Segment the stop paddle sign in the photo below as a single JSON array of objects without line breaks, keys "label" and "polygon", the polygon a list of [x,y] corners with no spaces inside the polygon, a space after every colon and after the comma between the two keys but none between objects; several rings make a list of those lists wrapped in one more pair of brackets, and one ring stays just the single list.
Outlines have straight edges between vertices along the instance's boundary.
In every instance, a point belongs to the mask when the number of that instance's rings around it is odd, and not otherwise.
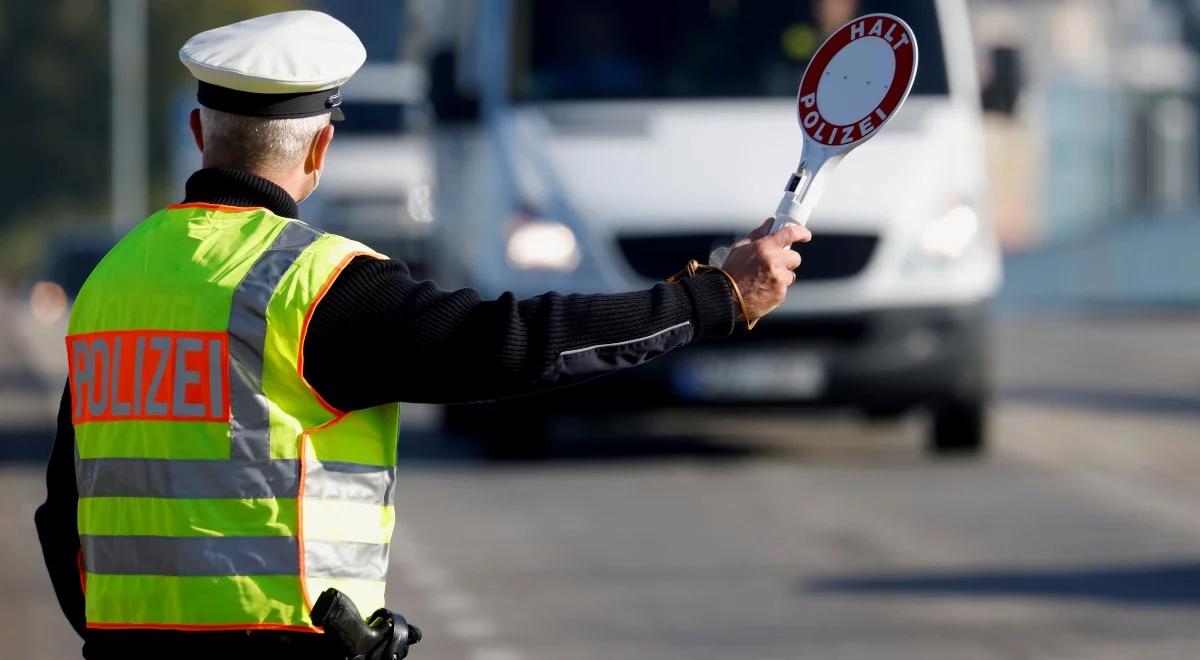
[{"label": "stop paddle sign", "polygon": [[783,198],[775,214],[772,233],[791,223],[804,225],[818,202],[827,178],[846,154],[876,134],[898,111],[910,93],[918,67],[918,51],[916,38],[908,24],[896,16],[879,13],[856,18],[833,33],[814,54],[805,71],[797,96],[798,118],[804,133],[803,155],[796,172],[790,176]]}]

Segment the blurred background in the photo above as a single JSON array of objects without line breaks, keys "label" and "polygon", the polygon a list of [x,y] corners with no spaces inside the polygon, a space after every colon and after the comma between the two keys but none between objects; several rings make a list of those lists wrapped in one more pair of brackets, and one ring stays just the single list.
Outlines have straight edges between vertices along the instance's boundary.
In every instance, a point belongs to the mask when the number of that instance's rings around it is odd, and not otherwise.
[{"label": "blurred background", "polygon": [[688,347],[639,369],[550,396],[472,406],[404,408],[390,602],[426,631],[413,657],[484,660],[555,658],[1196,658],[1200,644],[1200,260],[1191,253],[1200,240],[1200,6],[1196,0],[673,0],[658,2],[509,0],[373,2],[49,0],[0,5],[0,52],[6,149],[0,163],[0,464],[0,587],[6,595],[0,646],[14,657],[77,658],[79,642],[65,625],[46,577],[32,524],[65,372],[62,341],[72,300],[90,270],[119,236],[155,209],[182,199],[182,183],[200,164],[185,125],[195,88],[175,52],[195,32],[268,12],[307,7],[332,13],[360,34],[370,58],[351,84],[320,190],[300,208],[310,223],[365,241],[446,287],[472,286],[487,294],[640,289],[729,243],[770,214],[802,151],[793,93],[809,57],[826,35],[857,14],[885,10],[908,20],[920,41],[921,68],[910,100],[891,125],[843,162],[810,224],[815,235],[787,304],[749,335]]}]

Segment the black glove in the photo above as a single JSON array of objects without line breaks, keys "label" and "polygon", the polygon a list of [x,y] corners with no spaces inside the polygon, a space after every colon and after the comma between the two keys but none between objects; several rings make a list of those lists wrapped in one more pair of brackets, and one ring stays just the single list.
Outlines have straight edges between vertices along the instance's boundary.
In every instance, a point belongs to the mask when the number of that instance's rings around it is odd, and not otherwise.
[{"label": "black glove", "polygon": [[383,608],[375,610],[368,623],[364,621],[350,598],[336,589],[330,588],[322,593],[312,609],[311,616],[313,624],[322,627],[339,642],[346,651],[348,660],[401,660],[407,656],[409,646],[421,641],[421,630],[415,626],[409,625],[403,616]]}]

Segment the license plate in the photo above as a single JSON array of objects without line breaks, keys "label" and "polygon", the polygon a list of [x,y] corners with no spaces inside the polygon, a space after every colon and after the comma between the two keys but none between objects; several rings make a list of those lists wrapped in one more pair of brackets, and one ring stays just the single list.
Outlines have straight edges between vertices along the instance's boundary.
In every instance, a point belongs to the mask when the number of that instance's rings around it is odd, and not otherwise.
[{"label": "license plate", "polygon": [[689,400],[806,400],[818,398],[825,392],[826,372],[824,364],[817,354],[809,352],[753,352],[755,353],[701,354],[687,357],[673,374],[673,385],[677,395]]}]

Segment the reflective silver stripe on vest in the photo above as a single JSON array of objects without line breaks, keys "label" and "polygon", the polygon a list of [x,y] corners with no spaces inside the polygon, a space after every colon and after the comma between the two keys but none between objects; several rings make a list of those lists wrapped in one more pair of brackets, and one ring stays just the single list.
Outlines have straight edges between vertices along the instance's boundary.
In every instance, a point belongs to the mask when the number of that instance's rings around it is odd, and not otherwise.
[{"label": "reflective silver stripe on vest", "polygon": [[304,223],[292,221],[287,223],[281,232],[255,263],[234,292],[228,328],[230,361],[231,450],[232,458],[269,460],[270,440],[268,402],[262,390],[263,356],[267,332],[266,323],[267,307],[281,279],[303,251],[313,244],[322,234]]},{"label": "reflective silver stripe on vest", "polygon": [[[80,497],[124,496],[162,498],[294,498],[298,495],[299,473],[298,461],[293,459],[273,459],[269,461],[229,460],[198,460],[123,458],[99,458],[77,460],[77,481]],[[335,462],[321,463],[314,461],[309,463],[305,495],[316,498],[384,505],[391,503],[391,491],[394,485],[394,468]]]},{"label": "reflective silver stripe on vest", "polygon": [[297,575],[299,560],[298,546],[296,537],[171,537],[149,536],[97,536],[83,535],[81,541],[87,570],[91,573],[198,576],[264,575]]},{"label": "reflective silver stripe on vest", "polygon": [[299,478],[299,461],[283,459],[264,461],[250,461],[243,459],[217,460],[144,459],[138,458],[97,458],[77,460],[77,481],[80,497],[124,496],[162,498],[295,498],[298,492]]},{"label": "reflective silver stripe on vest", "polygon": [[313,540],[305,540],[305,559],[307,577],[317,577],[341,579],[385,580],[388,566],[388,545],[350,542],[337,542]]},{"label": "reflective silver stripe on vest", "polygon": [[[197,576],[263,575],[298,575],[299,554],[296,537],[173,537],[151,536],[103,536],[83,535],[81,541],[87,570],[92,573]],[[343,579],[385,580],[388,566],[388,545],[347,542],[305,541],[305,558],[308,577]]]},{"label": "reflective silver stripe on vest", "polygon": [[394,468],[373,466],[361,464],[336,462],[322,462],[313,460],[307,463],[308,470],[305,485],[305,496],[320,499],[350,501],[384,505],[391,504],[391,491],[394,484]]}]

